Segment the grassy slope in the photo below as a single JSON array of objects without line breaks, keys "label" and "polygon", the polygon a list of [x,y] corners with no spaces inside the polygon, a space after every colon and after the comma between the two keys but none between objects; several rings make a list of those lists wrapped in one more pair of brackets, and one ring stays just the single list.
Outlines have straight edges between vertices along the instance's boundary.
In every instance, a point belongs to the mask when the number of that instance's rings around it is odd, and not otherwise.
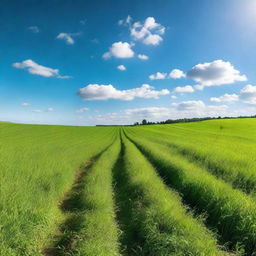
[{"label": "grassy slope", "polygon": [[155,126],[149,126],[139,127],[134,129],[137,135],[141,134],[143,137],[159,143],[168,145],[173,153],[178,153],[189,160],[193,161],[206,168],[215,175],[248,193],[254,193],[256,189],[256,149],[255,145],[256,141],[256,119],[232,119],[230,120],[216,120],[192,123]]},{"label": "grassy slope", "polygon": [[[200,132],[203,137],[206,132],[209,140],[213,135],[218,146],[218,140],[222,140],[226,137],[227,147],[230,153],[234,145],[237,141],[232,141],[230,137],[240,138],[243,132],[248,128],[245,137],[254,139],[255,135],[255,119],[247,119],[245,120],[228,120],[201,122],[200,123],[172,125],[165,127],[161,126],[151,127],[125,128],[129,135],[149,158],[153,162],[157,165],[160,172],[171,185],[177,190],[181,192],[185,201],[196,208],[201,211],[205,211],[208,216],[208,221],[210,225],[217,228],[221,236],[220,238],[224,241],[233,243],[233,248],[244,246],[249,256],[256,250],[256,231],[255,227],[256,215],[256,205],[253,199],[237,190],[232,189],[230,185],[219,180],[210,174],[203,168],[189,161],[180,154],[175,153],[163,144],[152,142],[156,135],[148,130],[162,128],[170,133],[172,132],[174,136],[169,136],[169,140],[174,139],[178,143],[195,143],[197,138],[205,149],[210,148],[212,154],[215,154],[215,150],[219,151],[217,146],[208,143],[207,139],[200,137]],[[225,155],[226,151],[221,149],[221,160],[226,157],[229,161],[230,154]],[[219,130],[224,130],[226,125],[231,131],[223,136]],[[238,124],[238,128],[230,129],[234,124]],[[224,128],[218,128],[221,124]],[[239,156],[239,151],[235,153]],[[196,138],[192,137],[194,133]],[[190,126],[194,126],[192,130]],[[242,136],[241,140],[245,140]],[[220,139],[216,136],[219,135]]]},{"label": "grassy slope", "polygon": [[111,144],[116,136],[116,128],[78,127],[52,126],[26,125],[0,123],[0,178],[0,211],[1,227],[0,238],[0,255],[16,256],[17,255],[40,255],[40,251],[47,236],[54,231],[55,225],[62,218],[58,206],[58,202],[63,197],[65,192],[69,189],[73,181],[74,173],[79,166]]},{"label": "grassy slope", "polygon": [[[157,168],[154,168],[132,143],[124,139],[124,153],[119,154],[120,149],[118,128],[110,127],[82,127],[23,125],[0,122],[0,255],[17,256],[42,255],[42,248],[47,248],[50,238],[57,233],[59,224],[64,223],[70,217],[68,225],[74,226],[64,231],[64,236],[77,236],[60,255],[101,255],[106,256],[119,255],[119,243],[132,249],[128,255],[147,255],[153,251],[158,255],[182,255],[184,249],[188,255],[215,255],[219,253],[212,233],[205,230],[204,226],[185,211],[178,196],[165,186],[155,171],[159,171],[165,181],[181,194],[184,201],[200,212],[206,212],[208,224],[218,230],[222,242],[231,242],[234,250],[243,246],[250,256],[256,248],[256,206],[255,199],[238,190],[232,189],[232,184],[247,192],[253,192],[253,183],[256,171],[255,167],[256,119],[218,120],[182,124],[130,127],[124,128],[127,134]],[[79,196],[79,205],[69,205],[64,214],[57,203],[68,197],[66,192],[72,192],[75,197]],[[73,184],[76,172],[81,165],[102,152],[92,163],[91,169],[85,169],[84,176],[78,176],[79,182]],[[118,228],[115,221],[114,204],[121,208],[117,211],[117,222],[121,221],[121,238],[118,242]],[[113,171],[114,178],[112,187],[111,169],[118,160]],[[205,249],[201,242],[205,239],[209,246]],[[132,237],[130,246],[124,242]],[[127,222],[122,225],[122,213]],[[80,189],[72,191],[72,185]],[[135,249],[134,244],[139,244]],[[113,145],[104,151],[111,144]]]}]

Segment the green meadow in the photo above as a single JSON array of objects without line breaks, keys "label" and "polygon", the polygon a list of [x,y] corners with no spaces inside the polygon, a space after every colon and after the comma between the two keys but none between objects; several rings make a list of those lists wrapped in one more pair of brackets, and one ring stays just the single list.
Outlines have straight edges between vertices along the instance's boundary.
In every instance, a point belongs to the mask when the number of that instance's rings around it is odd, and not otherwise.
[{"label": "green meadow", "polygon": [[245,118],[243,119],[221,119],[197,122],[162,125],[145,125],[130,127],[81,127],[0,123],[0,255],[7,256],[116,256],[183,256],[256,255],[256,118]]}]

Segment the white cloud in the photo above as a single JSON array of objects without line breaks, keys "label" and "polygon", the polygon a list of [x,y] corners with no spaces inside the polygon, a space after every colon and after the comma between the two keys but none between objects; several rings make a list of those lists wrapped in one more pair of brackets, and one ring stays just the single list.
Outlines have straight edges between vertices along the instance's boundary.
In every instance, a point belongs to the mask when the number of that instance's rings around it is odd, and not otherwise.
[{"label": "white cloud", "polygon": [[215,102],[230,102],[239,100],[239,96],[236,94],[224,94],[223,96],[217,97],[212,97],[211,96],[210,101]]},{"label": "white cloud", "polygon": [[138,58],[142,60],[147,60],[150,58],[146,55],[142,54],[138,54]]},{"label": "white cloud", "polygon": [[29,59],[21,62],[19,62],[13,63],[13,67],[20,69],[24,69],[28,71],[31,74],[38,75],[46,77],[54,77],[62,79],[72,78],[69,76],[61,76],[58,69],[55,69],[43,66],[38,64],[32,60],[30,59]]},{"label": "white cloud", "polygon": [[128,109],[122,110],[118,112],[104,114],[92,116],[89,118],[96,123],[107,124],[130,124],[137,121],[141,121],[142,119],[146,119],[150,121],[161,121],[169,119],[189,118],[198,117],[207,117],[230,116],[236,116],[242,113],[240,112],[230,112],[227,106],[224,105],[218,106],[205,105],[203,101],[191,101],[189,102],[182,102],[174,104],[173,103],[173,107],[148,107]]},{"label": "white cloud", "polygon": [[169,114],[170,110],[169,108],[161,107],[144,107],[146,108],[141,108],[127,109],[123,111],[125,115],[130,116],[136,116],[136,118],[163,118],[161,117],[166,116]]},{"label": "white cloud", "polygon": [[256,104],[256,86],[254,86],[249,84],[247,85],[243,88],[241,89],[239,97],[243,102],[250,104]]},{"label": "white cloud", "polygon": [[38,26],[31,26],[27,28],[34,33],[39,33],[40,31],[40,30]]},{"label": "white cloud", "polygon": [[71,45],[74,44],[74,40],[70,34],[66,33],[59,33],[56,38],[59,39],[64,40],[66,43],[67,44]]},{"label": "white cloud", "polygon": [[166,78],[167,74],[168,73],[164,73],[158,72],[155,74],[151,74],[149,77],[150,80],[161,80]]},{"label": "white cloud", "polygon": [[216,61],[206,63],[198,64],[193,67],[187,74],[187,77],[190,78],[199,83],[203,86],[214,86],[226,84],[230,84],[239,81],[246,81],[247,79],[246,75],[241,75],[239,70],[237,70],[232,66],[230,62],[226,62],[222,60],[214,60]]},{"label": "white cloud", "polygon": [[120,71],[125,71],[126,69],[127,68],[123,65],[119,65],[118,67],[117,65],[117,69],[122,70]]},{"label": "white cloud", "polygon": [[140,22],[136,22],[130,26],[130,32],[132,37],[136,40],[142,41],[144,44],[149,45],[157,45],[164,39],[160,36],[165,33],[165,27],[155,21],[154,17],[147,17],[143,24]]},{"label": "white cloud", "polygon": [[177,103],[172,103],[172,106],[175,106],[177,110],[182,111],[192,110],[196,110],[204,108],[205,106],[204,102],[200,100],[196,101],[184,101]]},{"label": "white cloud", "polygon": [[202,91],[204,88],[204,86],[202,85],[199,84],[195,85],[192,87],[196,90]]},{"label": "white cloud", "polygon": [[207,105],[202,101],[200,100],[194,100],[192,101],[184,101],[177,103],[172,103],[172,107],[173,105],[177,111],[181,113],[181,117],[208,117],[225,116],[229,114],[228,110],[228,106],[224,105],[217,106]]},{"label": "white cloud", "polygon": [[61,32],[63,33],[59,33],[56,38],[57,39],[63,40],[67,43],[65,44],[72,45],[75,43],[73,36],[74,37],[78,36],[82,33],[81,32],[75,33],[65,33]]},{"label": "white cloud", "polygon": [[174,95],[171,96],[172,99],[176,99],[178,97]]},{"label": "white cloud", "polygon": [[83,88],[79,89],[78,94],[80,97],[86,100],[106,100],[110,99],[125,100],[133,100],[135,97],[140,98],[145,98],[147,99],[152,98],[156,99],[160,97],[158,96],[166,95],[170,93],[168,89],[163,89],[158,91],[154,89],[154,87],[147,84],[143,84],[141,87],[132,89],[124,90],[119,90],[114,87],[111,85],[107,85],[89,84],[89,85]]},{"label": "white cloud", "polygon": [[19,104],[23,107],[27,107],[32,105],[32,104],[26,102]]},{"label": "white cloud", "polygon": [[35,113],[39,113],[52,112],[54,109],[52,107],[47,108],[49,109],[43,110],[39,109],[33,110],[31,111]]},{"label": "white cloud", "polygon": [[118,25],[130,25],[132,19],[130,15],[128,15],[127,18],[119,20],[118,23]]},{"label": "white cloud", "polygon": [[111,47],[110,47],[108,52],[104,53],[102,57],[105,59],[108,59],[113,56],[113,57],[120,58],[132,58],[134,55],[134,51],[131,49],[132,45],[126,42],[120,42],[122,41],[113,43]]},{"label": "white cloud", "polygon": [[185,73],[181,70],[177,69],[174,69],[170,72],[169,76],[170,78],[177,79],[184,77],[186,77]]},{"label": "white cloud", "polygon": [[90,109],[86,107],[82,107],[84,108],[81,108],[77,110],[76,109],[76,113],[83,113],[89,110]]},{"label": "white cloud", "polygon": [[182,86],[175,87],[177,88],[174,88],[174,92],[179,93],[193,93],[194,91],[193,87],[189,85],[184,86],[180,87]]},{"label": "white cloud", "polygon": [[211,96],[210,101],[215,102],[229,102],[241,100],[242,102],[253,105],[256,105],[256,86],[255,86],[248,84],[241,89],[239,94],[225,94],[219,97],[212,97]]},{"label": "white cloud", "polygon": [[149,45],[157,45],[163,40],[161,36],[156,34],[151,34],[147,36],[143,41],[144,44]]}]

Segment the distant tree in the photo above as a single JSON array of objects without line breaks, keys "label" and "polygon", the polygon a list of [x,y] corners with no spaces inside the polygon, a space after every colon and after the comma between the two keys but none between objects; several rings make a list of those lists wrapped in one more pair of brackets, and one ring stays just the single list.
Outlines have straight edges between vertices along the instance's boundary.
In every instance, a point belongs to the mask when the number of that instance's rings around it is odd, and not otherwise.
[{"label": "distant tree", "polygon": [[142,120],[142,125],[146,125],[147,124],[147,120],[145,119]]},{"label": "distant tree", "polygon": [[135,122],[134,125],[135,126],[139,125],[139,122]]}]

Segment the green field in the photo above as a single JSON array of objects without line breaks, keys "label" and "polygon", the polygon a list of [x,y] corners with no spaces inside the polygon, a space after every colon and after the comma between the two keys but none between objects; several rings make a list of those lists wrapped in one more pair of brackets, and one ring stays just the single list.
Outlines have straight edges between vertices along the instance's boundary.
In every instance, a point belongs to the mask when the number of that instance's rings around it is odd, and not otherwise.
[{"label": "green field", "polygon": [[95,256],[183,256],[200,255],[204,256],[225,255],[256,255],[256,118],[230,119],[164,125],[150,125],[130,127],[86,127],[31,125],[0,123],[0,256],[52,256],[56,255]]}]

